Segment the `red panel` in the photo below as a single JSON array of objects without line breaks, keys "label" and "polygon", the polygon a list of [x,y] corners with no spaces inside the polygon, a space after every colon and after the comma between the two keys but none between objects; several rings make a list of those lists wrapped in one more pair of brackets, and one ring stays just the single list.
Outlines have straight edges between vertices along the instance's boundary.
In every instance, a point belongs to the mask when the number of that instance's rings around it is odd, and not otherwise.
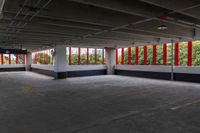
[{"label": "red panel", "polygon": [[8,61],[9,59],[9,64],[11,64],[11,54],[9,54],[9,58]]},{"label": "red panel", "polygon": [[87,64],[89,64],[89,48],[87,48]]},{"label": "red panel", "polygon": [[116,64],[119,64],[118,59],[118,48],[116,48]]},{"label": "red panel", "polygon": [[128,63],[130,66],[131,62],[131,47],[129,47],[128,50]]},{"label": "red panel", "polygon": [[153,45],[153,65],[154,65],[158,64],[156,63],[157,61],[156,57],[157,59],[157,46],[155,45]]},{"label": "red panel", "polygon": [[94,63],[97,64],[97,49],[95,47],[94,58],[95,56]]},{"label": "red panel", "polygon": [[174,64],[175,66],[179,66],[179,46],[178,42],[175,43],[174,56]]},{"label": "red panel", "polygon": [[26,57],[26,56],[27,55],[23,54],[23,64],[27,64],[25,63]]},{"label": "red panel", "polygon": [[1,64],[4,64],[4,57],[2,53],[1,56]]},{"label": "red panel", "polygon": [[167,45],[166,42],[163,46],[163,65],[167,65]]},{"label": "red panel", "polygon": [[80,54],[81,50],[82,49],[78,48],[78,65],[80,65]]},{"label": "red panel", "polygon": [[121,64],[124,64],[124,48],[122,48],[121,51]]},{"label": "red panel", "polygon": [[69,65],[73,64],[72,63],[72,54],[71,47],[69,47]]},{"label": "red panel", "polygon": [[18,54],[16,54],[16,64],[20,63],[17,61],[19,61],[18,58]]},{"label": "red panel", "polygon": [[145,44],[144,49],[144,65],[147,65],[147,46]]},{"label": "red panel", "polygon": [[135,64],[138,65],[139,63],[138,64],[139,60],[139,51],[138,47],[135,47]]},{"label": "red panel", "polygon": [[102,64],[104,64],[104,47],[102,50]]},{"label": "red panel", "polygon": [[192,41],[188,41],[188,66],[192,66]]}]

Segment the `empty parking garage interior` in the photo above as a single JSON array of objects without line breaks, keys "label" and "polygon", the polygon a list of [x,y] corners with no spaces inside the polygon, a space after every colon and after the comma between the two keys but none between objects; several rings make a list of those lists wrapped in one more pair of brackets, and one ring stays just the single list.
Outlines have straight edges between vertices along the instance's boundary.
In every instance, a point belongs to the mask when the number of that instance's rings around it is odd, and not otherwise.
[{"label": "empty parking garage interior", "polygon": [[101,0],[0,0],[0,133],[200,133],[200,20],[200,0],[194,0]]}]

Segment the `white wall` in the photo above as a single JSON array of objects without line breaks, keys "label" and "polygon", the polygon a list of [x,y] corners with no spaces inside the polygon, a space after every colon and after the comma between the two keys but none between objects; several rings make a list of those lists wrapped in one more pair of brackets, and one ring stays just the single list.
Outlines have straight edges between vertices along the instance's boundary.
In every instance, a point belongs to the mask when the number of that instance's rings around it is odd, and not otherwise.
[{"label": "white wall", "polygon": [[21,68],[26,66],[23,64],[9,64],[11,65],[6,64],[2,64],[1,63],[0,68]]},{"label": "white wall", "polygon": [[33,64],[32,63],[31,68],[43,69],[44,70],[54,71],[54,66],[52,65],[42,65]]},{"label": "white wall", "polygon": [[[92,70],[99,70],[106,69],[106,65],[68,65],[67,67],[66,65],[67,71],[77,71]],[[46,70],[54,71],[54,66],[52,65],[40,65],[32,64],[31,67],[34,68]]]},{"label": "white wall", "polygon": [[106,65],[68,65],[67,67],[67,71],[77,71],[92,70],[99,70],[106,69]]}]

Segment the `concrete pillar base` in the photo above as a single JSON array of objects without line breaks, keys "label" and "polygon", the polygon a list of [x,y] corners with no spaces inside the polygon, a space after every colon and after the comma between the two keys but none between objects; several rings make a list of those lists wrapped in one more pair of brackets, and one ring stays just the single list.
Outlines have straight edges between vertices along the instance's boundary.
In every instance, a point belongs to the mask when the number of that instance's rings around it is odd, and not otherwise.
[{"label": "concrete pillar base", "polygon": [[67,78],[67,72],[55,72],[55,76],[54,74],[55,78],[56,79],[63,79]]}]

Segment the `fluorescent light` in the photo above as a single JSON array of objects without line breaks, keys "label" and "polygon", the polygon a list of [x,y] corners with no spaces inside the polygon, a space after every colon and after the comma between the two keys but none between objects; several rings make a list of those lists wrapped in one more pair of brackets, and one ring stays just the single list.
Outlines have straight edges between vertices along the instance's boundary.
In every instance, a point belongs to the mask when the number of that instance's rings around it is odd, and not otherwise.
[{"label": "fluorescent light", "polygon": [[164,25],[161,25],[156,28],[159,30],[164,30],[168,29],[168,27]]}]

